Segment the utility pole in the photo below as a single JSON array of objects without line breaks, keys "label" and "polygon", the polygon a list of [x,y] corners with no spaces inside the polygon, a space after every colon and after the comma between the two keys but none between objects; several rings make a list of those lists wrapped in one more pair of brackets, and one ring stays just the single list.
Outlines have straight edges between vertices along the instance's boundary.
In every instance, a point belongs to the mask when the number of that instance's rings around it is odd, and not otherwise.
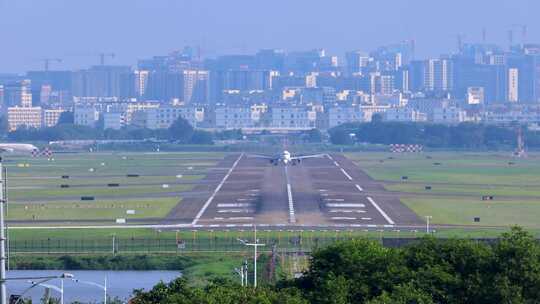
[{"label": "utility pole", "polygon": [[239,241],[246,246],[253,246],[254,248],[254,274],[253,283],[255,289],[257,286],[257,251],[259,246],[265,246],[265,244],[262,244],[258,242],[257,235],[256,225],[254,225],[254,241],[253,243],[249,243],[245,240],[239,239],[237,240]]},{"label": "utility pole", "polygon": [[[5,246],[6,242],[5,230],[4,215],[4,206],[6,202],[4,196],[3,185],[0,189],[0,299],[0,304],[7,304],[6,278],[6,250]],[[0,181],[2,184],[4,183],[2,159],[0,155]]]}]

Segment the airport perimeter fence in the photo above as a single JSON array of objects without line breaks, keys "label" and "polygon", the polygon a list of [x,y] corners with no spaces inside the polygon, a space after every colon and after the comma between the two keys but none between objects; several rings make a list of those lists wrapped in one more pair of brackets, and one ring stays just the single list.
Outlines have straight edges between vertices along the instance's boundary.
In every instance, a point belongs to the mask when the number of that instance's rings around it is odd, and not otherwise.
[{"label": "airport perimeter fence", "polygon": [[[8,240],[8,248],[9,254],[139,254],[177,254],[199,252],[240,252],[251,251],[254,247],[246,246],[239,239],[244,239],[251,243],[253,239],[248,237],[242,238],[237,235],[213,237],[209,236],[199,237],[194,234],[191,238],[144,238],[124,237],[68,239],[42,239]],[[409,245],[418,242],[421,238],[411,237],[377,237],[370,235],[352,235],[344,233],[329,234],[324,236],[316,236],[300,233],[296,235],[287,234],[282,236],[278,234],[258,237],[259,242],[266,245],[258,248],[259,251],[266,252],[274,251],[296,253],[301,252],[308,253],[317,248],[321,248],[339,241],[368,238],[380,242],[383,246],[395,248]],[[480,238],[471,240],[483,243],[495,243],[497,239],[486,239]],[[437,240],[444,241],[444,237]]]},{"label": "airport perimeter fence", "polygon": [[[182,239],[166,238],[125,238],[115,237],[95,239],[42,239],[8,240],[8,249],[10,254],[107,254],[150,253],[177,254],[195,252],[235,252],[250,251],[254,248],[242,244],[238,237],[224,237],[198,237]],[[359,237],[340,236],[314,237],[292,236],[288,235],[282,237],[276,236],[258,238],[260,243],[265,244],[263,247],[259,247],[259,251],[271,252],[273,248],[283,252],[310,252],[314,249],[323,247],[341,240],[348,240]],[[247,241],[252,241],[252,238],[246,238]]]}]

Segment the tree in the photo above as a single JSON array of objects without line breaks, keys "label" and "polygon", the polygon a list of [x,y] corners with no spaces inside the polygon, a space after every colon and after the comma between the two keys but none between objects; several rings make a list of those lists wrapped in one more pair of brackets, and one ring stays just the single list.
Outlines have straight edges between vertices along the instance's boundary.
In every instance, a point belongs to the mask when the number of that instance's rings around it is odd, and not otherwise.
[{"label": "tree", "polygon": [[185,118],[180,117],[168,128],[170,139],[171,139],[179,141],[183,143],[189,143],[194,133],[194,129]]},{"label": "tree", "polygon": [[309,142],[314,143],[318,143],[322,142],[322,134],[320,130],[315,128],[306,132],[306,140]]},{"label": "tree", "polygon": [[194,144],[205,145],[209,145],[213,144],[213,138],[212,133],[206,131],[200,130],[195,130],[190,140],[190,143]]},{"label": "tree", "polygon": [[60,124],[74,124],[74,113],[70,111],[64,111],[66,112],[62,112],[57,123],[57,125]]},{"label": "tree", "polygon": [[430,295],[423,291],[417,288],[410,282],[406,284],[398,285],[393,291],[389,292],[383,292],[383,294],[365,303],[367,304],[433,304],[434,302]]}]

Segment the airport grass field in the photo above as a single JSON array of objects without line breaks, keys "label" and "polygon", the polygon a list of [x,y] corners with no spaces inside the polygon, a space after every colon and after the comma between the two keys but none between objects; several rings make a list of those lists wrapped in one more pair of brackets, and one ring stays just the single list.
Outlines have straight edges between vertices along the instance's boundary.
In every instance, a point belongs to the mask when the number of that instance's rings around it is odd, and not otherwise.
[{"label": "airport grass field", "polygon": [[130,219],[145,219],[158,221],[166,216],[172,208],[181,202],[181,193],[193,189],[197,181],[201,179],[226,155],[222,153],[165,153],[157,155],[150,153],[107,153],[62,153],[54,155],[53,159],[41,158],[30,158],[26,156],[8,156],[3,160],[8,173],[8,193],[9,199],[8,220],[29,222],[54,221],[74,222],[78,220],[89,220],[97,222],[112,223],[119,218],[125,218],[129,224]]},{"label": "airport grass field", "polygon": [[[540,229],[540,154],[529,154],[527,158],[514,158],[508,153],[461,153],[439,152],[437,153],[407,154],[373,153],[353,153],[346,155],[362,167],[373,178],[384,183],[386,189],[399,193],[401,200],[421,217],[431,216],[434,224],[506,227],[513,225],[519,225],[534,230]],[[482,196],[493,196],[493,200],[484,200]],[[475,222],[474,217],[479,217],[481,222]]]}]

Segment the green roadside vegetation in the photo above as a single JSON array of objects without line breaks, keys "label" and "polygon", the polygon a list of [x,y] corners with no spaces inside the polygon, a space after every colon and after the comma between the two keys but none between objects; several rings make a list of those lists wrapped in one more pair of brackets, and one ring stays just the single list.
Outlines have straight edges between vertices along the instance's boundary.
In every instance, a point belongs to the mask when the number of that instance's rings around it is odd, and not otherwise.
[{"label": "green roadside vegetation", "polygon": [[215,279],[202,286],[192,284],[189,278],[179,278],[167,284],[159,283],[150,291],[135,291],[135,297],[129,301],[134,304],[175,303],[193,304],[228,303],[312,304],[426,304],[511,303],[516,304],[537,303],[540,296],[540,245],[531,235],[519,228],[514,228],[511,232],[503,234],[498,242],[490,244],[460,239],[441,241],[428,237],[410,246],[399,248],[386,248],[375,242],[364,239],[336,243],[313,253],[308,267],[299,278],[280,279],[276,282],[264,281],[256,288],[239,286],[238,280],[231,281],[226,278]]}]

